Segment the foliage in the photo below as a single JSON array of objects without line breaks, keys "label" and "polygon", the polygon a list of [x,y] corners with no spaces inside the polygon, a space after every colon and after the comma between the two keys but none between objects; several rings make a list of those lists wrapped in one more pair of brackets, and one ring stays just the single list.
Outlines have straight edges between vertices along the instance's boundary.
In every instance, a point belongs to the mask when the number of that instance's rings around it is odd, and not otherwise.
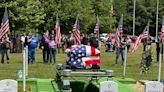
[{"label": "foliage", "polygon": [[[1,20],[3,15],[4,9],[4,7],[8,7],[9,16],[10,22],[10,26],[11,30],[26,32],[34,30],[36,32],[38,29],[40,33],[41,32],[48,30],[53,30],[55,26],[56,17],[57,13],[60,19],[60,22],[62,33],[67,33],[72,30],[72,26],[74,23],[77,15],[79,14],[80,25],[80,29],[81,33],[92,33],[95,26],[96,20],[96,16],[98,15],[100,19],[100,33],[107,32],[115,32],[116,27],[118,26],[118,22],[121,15],[123,14],[124,18],[124,33],[131,34],[132,34],[133,26],[133,2],[134,0],[84,0],[6,0],[6,2],[5,2],[1,0],[0,3],[0,18]],[[136,0],[136,26],[135,31],[136,29],[136,35],[139,35],[143,30],[143,29],[149,20],[150,22],[150,35],[155,36],[156,11],[156,0]],[[160,26],[158,26],[160,32],[162,17],[164,14],[164,4],[163,0],[159,0],[159,21],[158,21]]]},{"label": "foliage", "polygon": [[152,55],[151,46],[150,48],[142,53],[141,58],[142,56],[140,66],[141,69],[140,74],[143,75],[148,72],[150,65],[151,67],[152,59]]}]

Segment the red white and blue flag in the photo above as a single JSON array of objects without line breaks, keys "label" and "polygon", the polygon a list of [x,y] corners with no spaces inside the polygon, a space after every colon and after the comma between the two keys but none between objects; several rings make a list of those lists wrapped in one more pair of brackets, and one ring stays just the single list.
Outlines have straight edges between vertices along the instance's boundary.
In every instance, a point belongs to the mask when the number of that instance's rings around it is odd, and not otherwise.
[{"label": "red white and blue flag", "polygon": [[9,21],[8,17],[7,8],[5,8],[5,10],[2,21],[0,31],[0,39],[2,39],[7,33],[8,35],[9,30],[10,32],[9,25]]},{"label": "red white and blue flag", "polygon": [[61,34],[60,30],[61,32],[60,28],[59,19],[57,14],[56,19],[56,21],[55,32],[56,30],[55,34],[56,32],[55,41],[58,47],[59,45],[60,47],[61,41]]},{"label": "red white and blue flag", "polygon": [[100,64],[100,51],[97,49],[93,47],[85,45],[79,45],[77,46],[71,50],[68,60],[67,60],[69,65],[71,66],[78,67],[88,66]]},{"label": "red white and blue flag", "polygon": [[132,49],[132,52],[135,52],[137,50],[140,43],[142,39],[144,39],[148,38],[149,32],[148,34],[149,30],[148,32],[148,26],[146,26],[143,32],[142,31],[142,35],[141,33],[135,42]]},{"label": "red white and blue flag", "polygon": [[78,45],[82,44],[81,43],[80,30],[78,18],[78,15],[75,22],[75,23],[73,27],[73,29],[71,33],[74,39],[74,44]]},{"label": "red white and blue flag", "polygon": [[164,16],[163,18],[161,31],[161,37],[163,43],[164,41]]},{"label": "red white and blue flag", "polygon": [[115,34],[115,41],[116,47],[120,47],[120,38],[119,37],[121,32],[123,32],[123,16],[121,16],[119,24]]}]

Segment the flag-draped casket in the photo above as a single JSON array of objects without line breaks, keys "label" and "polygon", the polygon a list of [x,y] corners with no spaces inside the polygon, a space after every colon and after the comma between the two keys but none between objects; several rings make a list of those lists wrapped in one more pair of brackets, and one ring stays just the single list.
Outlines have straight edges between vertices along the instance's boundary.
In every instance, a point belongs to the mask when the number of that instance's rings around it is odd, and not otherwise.
[{"label": "flag-draped casket", "polygon": [[79,68],[91,67],[92,65],[96,65],[100,64],[100,51],[97,49],[93,47],[85,45],[74,45],[66,49],[66,51],[68,54],[67,64],[74,67]]}]

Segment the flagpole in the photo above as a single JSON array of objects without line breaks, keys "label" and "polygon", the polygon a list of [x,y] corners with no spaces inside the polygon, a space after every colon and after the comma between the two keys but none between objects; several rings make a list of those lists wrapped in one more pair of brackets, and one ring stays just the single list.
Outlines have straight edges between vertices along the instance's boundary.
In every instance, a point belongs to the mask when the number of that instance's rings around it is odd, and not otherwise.
[{"label": "flagpole", "polygon": [[[159,56],[158,69],[158,80],[160,83],[161,75],[161,67],[162,55],[163,42],[163,38],[161,38],[162,42],[160,42],[160,51]],[[163,15],[162,26],[161,32],[163,32],[164,21],[164,17]],[[164,33],[160,34],[163,35],[163,34]]]},{"label": "flagpole", "polygon": [[23,92],[26,92],[26,55],[25,57],[26,53],[25,50],[26,50],[24,47],[23,52]]},{"label": "flagpole", "polygon": [[150,21],[148,20],[147,29],[148,31],[148,35],[151,35],[149,33],[149,29]]},{"label": "flagpole", "polygon": [[127,45],[125,48],[125,57],[123,65],[124,65],[123,72],[123,79],[125,79],[126,73],[126,65],[127,53]]},{"label": "flagpole", "polygon": [[[99,50],[100,48],[100,38],[99,33],[100,29],[99,31],[100,27],[98,30],[98,40]],[[98,25],[99,23],[99,18],[97,14]]]},{"label": "flagpole", "polygon": [[159,4],[159,0],[157,0],[157,5],[156,18],[156,43],[158,40],[157,36],[158,32],[158,12]]},{"label": "flagpole", "polygon": [[134,4],[133,13],[133,37],[135,34],[135,12],[136,8],[135,10],[136,4],[136,0],[134,0]]}]

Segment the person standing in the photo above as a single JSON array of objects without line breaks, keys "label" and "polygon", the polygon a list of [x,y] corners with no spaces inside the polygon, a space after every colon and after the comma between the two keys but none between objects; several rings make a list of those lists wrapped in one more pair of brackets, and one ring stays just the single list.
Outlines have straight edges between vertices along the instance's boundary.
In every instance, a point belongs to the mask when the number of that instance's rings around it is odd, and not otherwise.
[{"label": "person standing", "polygon": [[9,65],[10,61],[10,47],[11,41],[9,39],[8,35],[6,35],[5,38],[2,39],[1,46],[1,63],[4,64],[4,59],[6,53],[7,62]]},{"label": "person standing", "polygon": [[48,63],[49,59],[49,53],[50,55],[49,46],[49,32],[47,31],[43,36],[41,40],[42,47],[40,47],[44,50],[42,50],[43,54],[43,59],[44,63]]},{"label": "person standing", "polygon": [[118,64],[119,55],[121,54],[122,60],[122,66],[124,63],[125,58],[125,54],[126,40],[124,36],[123,38],[123,32],[120,32],[120,37],[119,35],[120,42],[120,46],[118,47],[117,45],[116,50],[116,60],[115,64]]},{"label": "person standing", "polygon": [[60,42],[61,45],[62,53],[64,53],[65,47],[65,41],[66,43],[65,39],[66,40],[64,35],[62,35],[61,38],[61,44]]},{"label": "person standing", "polygon": [[85,34],[83,34],[82,37],[81,44],[86,45],[88,45],[88,40]]},{"label": "person standing", "polygon": [[66,48],[68,48],[72,46],[73,44],[74,46],[74,41],[72,37],[70,35],[66,40]]},{"label": "person standing", "polygon": [[[159,32],[157,37],[156,46],[156,53],[157,57],[156,55],[157,59],[157,62],[159,62],[159,58],[160,50],[160,43],[162,42],[160,36],[161,33]],[[162,57],[162,62],[163,60],[163,45],[162,43],[161,51]]]},{"label": "person standing", "polygon": [[[49,44],[50,50],[50,64],[53,64],[54,63],[55,65],[56,61],[56,48],[55,37],[52,35],[51,35]],[[54,62],[52,62],[53,59]]]},{"label": "person standing", "polygon": [[39,41],[37,37],[36,36],[35,38],[33,33],[29,33],[28,44],[28,63],[30,64],[34,64],[35,63],[35,59],[36,49],[39,48]]},{"label": "person standing", "polygon": [[90,45],[90,46],[94,47],[98,49],[99,49],[99,45],[98,40],[96,34],[95,35],[92,33],[91,32]]}]

